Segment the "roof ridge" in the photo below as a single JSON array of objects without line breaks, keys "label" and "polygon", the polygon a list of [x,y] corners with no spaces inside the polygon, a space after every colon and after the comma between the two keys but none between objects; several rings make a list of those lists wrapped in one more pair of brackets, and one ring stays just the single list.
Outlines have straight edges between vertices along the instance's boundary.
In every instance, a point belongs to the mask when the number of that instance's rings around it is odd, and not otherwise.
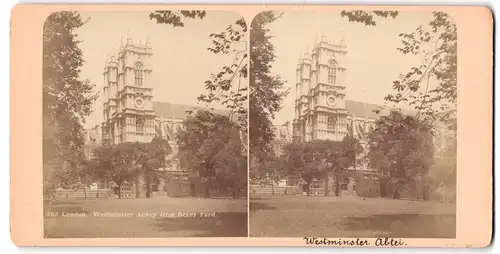
[{"label": "roof ridge", "polygon": [[229,113],[232,111],[225,109],[214,108],[208,107],[201,107],[198,105],[193,105],[173,103],[169,102],[153,101],[153,109],[155,112],[156,116],[166,117],[170,117],[182,119],[186,118],[188,115],[185,111],[192,110],[202,110],[213,111],[214,113],[223,114]]},{"label": "roof ridge", "polygon": [[184,104],[175,103],[167,102],[153,101],[153,104],[163,104],[176,105],[180,106],[193,107],[192,105]]},{"label": "roof ridge", "polygon": [[364,104],[369,105],[377,106],[381,106],[383,105],[372,103],[366,102],[354,100],[345,100],[347,103],[347,101],[352,102]]}]

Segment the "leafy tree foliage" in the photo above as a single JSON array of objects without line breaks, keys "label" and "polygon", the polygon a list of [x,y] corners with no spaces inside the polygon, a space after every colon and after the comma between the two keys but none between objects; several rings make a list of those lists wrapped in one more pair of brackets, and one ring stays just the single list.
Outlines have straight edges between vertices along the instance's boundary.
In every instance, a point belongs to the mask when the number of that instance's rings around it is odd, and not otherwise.
[{"label": "leafy tree foliage", "polygon": [[226,144],[215,156],[217,171],[216,182],[221,188],[219,189],[231,190],[233,198],[239,198],[240,191],[247,188],[247,171],[248,173],[247,165],[248,165],[247,161],[246,150],[240,141],[238,131],[236,127],[234,128],[225,134],[229,137]]},{"label": "leafy tree foliage", "polygon": [[116,145],[106,145],[99,147],[94,150],[94,157],[87,168],[86,175],[92,179],[106,180],[110,180],[117,184],[119,189],[118,195],[121,199],[121,188],[124,182],[132,182],[139,177],[145,177],[146,197],[150,198],[151,192],[151,186],[152,182],[157,176],[157,170],[166,166],[166,161],[167,155],[173,151],[166,141],[155,137],[150,143],[130,142],[123,143]]},{"label": "leafy tree foliage", "polygon": [[345,137],[342,141],[322,140],[316,140],[308,142],[298,142],[289,144],[284,147],[286,161],[287,175],[300,175],[307,185],[307,195],[309,195],[309,186],[313,179],[318,179],[324,177],[325,183],[325,195],[328,195],[328,177],[332,172],[335,176],[336,182],[336,195],[339,196],[339,180],[346,175],[348,168],[355,165],[356,155],[363,150],[357,139],[349,137]]},{"label": "leafy tree foliage", "polygon": [[44,186],[46,194],[55,186],[56,182],[63,182],[67,183],[76,181],[74,171],[83,160],[83,153],[81,149],[84,141],[84,133],[83,124],[86,118],[91,112],[91,106],[97,97],[91,94],[94,86],[88,82],[80,79],[80,68],[84,62],[82,52],[78,46],[79,42],[75,30],[86,23],[77,12],[58,12],[49,16],[44,24],[43,33],[43,135]]},{"label": "leafy tree foliage", "polygon": [[[433,12],[434,20],[431,21],[428,28],[418,27],[415,32],[400,34],[402,41],[403,47],[397,49],[402,53],[425,56],[422,65],[412,68],[405,74],[400,76],[398,80],[394,81],[393,87],[396,92],[395,94],[386,96],[386,100],[398,103],[402,101],[407,102],[422,114],[425,119],[446,121],[452,130],[456,130],[457,76],[457,30],[456,26],[448,14],[440,12]],[[438,84],[434,87],[430,87],[430,82],[434,80]],[[434,46],[430,49],[426,49],[425,45],[430,43]]]},{"label": "leafy tree foliage", "polygon": [[[251,148],[250,155],[256,159],[252,159],[252,163],[261,163],[271,152],[270,142],[274,139],[274,132],[272,122],[276,113],[281,107],[282,102],[289,92],[284,81],[281,80],[279,76],[273,76],[271,73],[272,64],[275,58],[274,47],[271,41],[272,36],[270,35],[269,30],[266,26],[278,19],[282,15],[269,11],[261,13],[255,17],[251,25],[250,41],[251,39],[250,58],[250,115],[249,113],[250,123],[249,139]],[[260,166],[255,166],[254,169]]]},{"label": "leafy tree foliage", "polygon": [[226,28],[223,32],[210,34],[213,44],[208,50],[214,54],[233,55],[233,64],[229,66],[223,66],[221,71],[215,74],[211,74],[209,80],[205,81],[206,94],[202,94],[197,97],[198,101],[208,103],[218,102],[225,106],[238,116],[240,128],[245,131],[247,127],[248,101],[247,97],[248,93],[248,88],[245,81],[248,75],[248,59],[246,35],[247,30],[247,26],[243,18],[242,18]]},{"label": "leafy tree foliage", "polygon": [[[250,144],[257,153],[251,152],[253,155],[270,152],[269,144],[272,139],[273,129],[271,119],[274,118],[274,113],[279,110],[282,99],[289,93],[284,90],[284,82],[278,78],[270,75],[270,65],[274,59],[274,48],[269,39],[268,31],[264,26],[280,17],[272,12],[265,12],[255,18],[252,24],[252,29],[251,68],[252,72],[250,76],[250,110],[247,109],[247,99],[248,89],[242,81],[248,77],[248,57],[245,38],[247,27],[244,19],[237,20],[221,33],[213,33],[209,35],[213,40],[213,46],[207,49],[215,54],[234,55],[233,65],[223,66],[220,72],[212,75],[205,83],[206,93],[199,96],[198,101],[206,103],[219,102],[238,115],[239,126],[242,131],[240,138],[242,144],[247,145],[246,130],[248,112],[252,120],[250,138]],[[195,17],[169,11],[157,11],[155,15],[149,16],[161,24],[174,24],[183,15],[187,18]]]},{"label": "leafy tree foliage", "polygon": [[150,19],[153,19],[157,21],[157,23],[162,24],[168,24],[173,26],[174,27],[184,27],[184,25],[183,18],[196,19],[196,18],[203,19],[206,15],[206,11],[187,11],[183,10],[185,11],[156,11],[149,14]]},{"label": "leafy tree foliage", "polygon": [[[449,130],[456,136],[457,70],[457,30],[456,25],[448,14],[441,12],[433,12],[433,19],[426,25],[417,27],[413,32],[399,34],[402,45],[397,50],[404,54],[422,56],[422,65],[411,67],[409,71],[400,75],[398,79],[393,82],[393,92],[385,97],[386,101],[398,104],[405,103],[413,107],[418,112],[416,120],[421,119],[431,124],[438,122],[444,122]],[[436,162],[425,180],[430,181],[434,188],[438,186],[446,186],[454,190],[456,172],[456,145],[451,141],[446,151],[438,155]],[[377,25],[369,21],[375,16],[386,17],[375,13],[361,12],[350,12],[349,16],[343,12],[342,16],[348,16],[350,21],[359,22],[369,25]],[[427,158],[420,158],[424,162]],[[398,16],[389,14],[394,18]]]},{"label": "leafy tree foliage", "polygon": [[149,143],[140,143],[142,152],[140,158],[139,163],[141,163],[145,169],[150,171],[167,166],[167,161],[166,159],[168,155],[172,153],[172,149],[166,140],[156,137]]},{"label": "leafy tree foliage", "polygon": [[[419,26],[412,32],[399,34],[402,44],[397,50],[404,54],[421,56],[423,60],[422,65],[411,67],[408,72],[400,75],[398,79],[393,82],[393,92],[385,97],[385,101],[397,103],[407,103],[415,108],[423,118],[432,121],[438,120],[446,122],[451,130],[456,130],[457,76],[457,30],[456,25],[448,14],[441,12],[433,12],[433,18],[427,26]],[[368,26],[375,26],[376,24],[373,20],[373,16],[397,18],[398,12],[379,11],[371,12],[357,11],[345,12],[340,15],[348,17],[350,21],[363,23]]]},{"label": "leafy tree foliage", "polygon": [[[212,39],[213,45],[206,49],[216,55],[229,55],[233,57],[232,63],[222,67],[218,73],[211,74],[209,78],[205,83],[205,92],[197,97],[199,102],[208,104],[219,103],[230,110],[230,118],[205,111],[199,111],[192,117],[185,120],[186,131],[181,131],[178,135],[181,162],[183,166],[194,169],[198,176],[202,178],[206,184],[205,196],[209,196],[209,190],[215,183],[232,189],[234,198],[240,189],[246,186],[247,163],[244,154],[247,148],[248,87],[246,81],[248,74],[248,59],[246,35],[247,31],[247,26],[244,19],[240,18],[236,20],[220,33],[212,33],[208,36]],[[167,11],[157,11],[150,14],[150,18],[155,20],[159,24],[169,24],[175,27],[183,27],[184,23],[181,18],[203,19],[207,13],[203,11],[183,11],[179,12]],[[236,125],[230,120],[236,120]],[[194,113],[194,109],[187,113]]]},{"label": "leafy tree foliage", "polygon": [[377,23],[375,22],[374,18],[377,17],[385,18],[392,17],[393,19],[397,17],[399,13],[396,11],[371,11],[373,12],[367,11],[342,11],[341,14],[342,17],[347,17],[349,21],[354,22],[362,23],[366,25],[367,26],[376,26]]},{"label": "leafy tree foliage", "polygon": [[255,163],[251,165],[257,168],[250,169],[250,177],[256,184],[261,185],[267,186],[271,185],[272,189],[272,195],[275,195],[274,189],[275,183],[278,182],[288,176],[287,162],[285,157],[281,156],[277,157],[270,153],[267,158],[261,160],[261,163]]},{"label": "leafy tree foliage", "polygon": [[328,173],[330,172],[334,173],[336,182],[335,187],[335,195],[340,197],[340,187],[339,180],[348,176],[348,173],[346,169],[352,166],[355,166],[356,162],[357,155],[363,152],[363,148],[357,139],[347,136],[340,142],[322,142],[326,144],[322,148],[325,155],[325,161],[327,165],[327,172],[325,175],[325,195],[328,195],[328,179]]},{"label": "leafy tree foliage", "polygon": [[[273,137],[273,128],[272,121],[275,112],[279,110],[282,100],[288,93],[285,89],[284,82],[270,74],[271,64],[274,60],[274,48],[270,41],[269,31],[264,27],[280,17],[272,12],[266,12],[257,16],[253,21],[251,37],[252,43],[251,53],[250,94],[250,109],[246,108],[248,88],[240,80],[247,78],[248,61],[246,36],[247,28],[245,21],[241,18],[222,32],[209,34],[213,41],[213,45],[209,50],[215,54],[234,55],[233,65],[223,67],[220,72],[212,75],[205,83],[206,93],[199,96],[198,101],[206,103],[219,102],[238,115],[240,128],[244,135],[240,135],[240,143],[247,147],[247,120],[247,114],[252,119],[251,123],[250,144],[252,148],[251,155],[257,158],[251,161],[258,163],[263,160],[258,159],[271,153],[269,144]],[[161,11],[164,19],[158,19],[158,15],[149,17],[156,19],[158,23],[173,24],[179,19],[175,18],[170,19],[173,14],[179,17],[179,13],[174,14],[168,11]],[[184,16],[189,19],[195,16]],[[252,168],[259,168],[253,164]],[[242,43],[246,47],[241,47]]]},{"label": "leafy tree foliage", "polygon": [[136,164],[138,165],[140,170],[138,174],[144,175],[145,179],[146,193],[147,198],[151,197],[151,188],[152,184],[158,177],[158,169],[167,167],[167,156],[172,153],[172,149],[166,140],[155,137],[150,143],[135,143],[136,149],[136,155],[138,156]]},{"label": "leafy tree foliage", "polygon": [[[246,35],[247,27],[245,21],[242,17],[231,24],[223,31],[219,33],[212,33],[208,36],[212,39],[213,46],[206,49],[216,55],[229,55],[233,57],[232,63],[226,66],[223,66],[219,72],[211,74],[208,80],[205,81],[206,92],[197,96],[198,102],[210,104],[215,103],[219,103],[229,109],[231,113],[238,121],[238,125],[241,130],[240,137],[242,144],[246,145],[247,141],[248,89],[246,80],[248,75],[248,59]],[[154,19],[159,24],[168,24],[177,27],[185,27],[181,18],[202,19],[206,16],[206,11],[183,11],[179,12],[171,11],[156,11],[150,14],[150,19]]]},{"label": "leafy tree foliage", "polygon": [[124,183],[127,182],[131,183],[137,174],[137,167],[135,166],[136,156],[136,149],[134,149],[134,145],[130,143],[124,143],[120,145],[106,145],[98,147],[94,150],[94,156],[97,177],[100,179],[112,180],[118,187],[118,197],[121,198],[121,190]]},{"label": "leafy tree foliage", "polygon": [[389,116],[383,116],[377,120],[375,130],[369,136],[369,150],[368,157],[370,161],[370,166],[377,170],[391,182],[395,184],[396,187],[393,198],[398,198],[401,187],[415,180],[421,180],[428,172],[434,162],[434,150],[432,126],[427,123],[412,116],[407,116],[397,111],[392,111]]},{"label": "leafy tree foliage", "polygon": [[226,116],[206,111],[198,110],[194,116],[190,116],[182,122],[186,128],[177,134],[178,154],[182,166],[193,170],[197,176],[205,182],[205,197],[210,197],[210,191],[215,185],[224,186],[232,189],[235,194],[238,190],[246,186],[247,170],[245,150],[240,141],[238,127]]}]

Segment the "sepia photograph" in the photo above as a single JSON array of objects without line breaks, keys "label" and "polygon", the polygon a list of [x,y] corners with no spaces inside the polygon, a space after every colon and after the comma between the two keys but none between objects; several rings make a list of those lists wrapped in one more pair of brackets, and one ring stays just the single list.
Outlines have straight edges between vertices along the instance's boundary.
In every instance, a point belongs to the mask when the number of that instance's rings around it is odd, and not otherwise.
[{"label": "sepia photograph", "polygon": [[494,18],[492,8],[481,6],[215,5],[111,5],[18,4],[9,11],[10,78],[9,171],[9,231],[11,243],[20,247],[52,247],[61,246],[186,247],[257,246],[278,247],[407,247],[484,248],[493,243],[493,146],[494,38]]},{"label": "sepia photograph", "polygon": [[417,11],[317,11],[265,11],[255,16],[250,26],[249,163],[250,237],[352,237],[443,238],[454,239],[456,234],[457,142],[457,28],[452,17],[445,12]]},{"label": "sepia photograph", "polygon": [[43,230],[45,238],[152,238],[181,237],[248,237],[248,184],[248,136],[247,132],[248,106],[248,40],[246,23],[242,16],[232,11],[208,11],[198,10],[108,11],[60,11],[48,16],[43,27],[43,188],[44,208]]}]

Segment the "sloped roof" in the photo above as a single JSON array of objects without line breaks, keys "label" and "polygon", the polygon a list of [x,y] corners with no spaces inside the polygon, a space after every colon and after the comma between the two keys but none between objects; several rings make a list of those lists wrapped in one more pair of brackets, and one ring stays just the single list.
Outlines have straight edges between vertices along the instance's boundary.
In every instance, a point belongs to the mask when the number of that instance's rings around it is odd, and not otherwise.
[{"label": "sloped roof", "polygon": [[[348,100],[346,100],[346,108],[349,115],[355,115],[355,117],[359,117],[376,118],[380,117],[382,115],[388,115],[392,109],[398,109],[396,108],[392,108],[389,106],[387,106],[382,109],[380,105],[373,104],[356,101]],[[417,112],[402,109],[401,112],[408,115],[415,115],[416,113]],[[374,110],[380,110],[382,111],[378,114],[375,113]]]},{"label": "sloped roof", "polygon": [[195,107],[189,105],[175,104],[163,102],[153,102],[153,110],[154,110],[157,117],[165,117],[181,119],[185,119],[188,115],[185,111],[191,110]]},{"label": "sloped roof", "polygon": [[[385,107],[381,110],[380,114],[377,114],[373,111],[376,110],[381,109],[380,105],[361,102],[358,101],[346,100],[346,108],[349,115],[353,115],[353,114],[357,117],[378,118],[381,115],[388,115],[391,109],[389,106]],[[188,115],[185,111],[197,109],[195,106],[180,104],[176,104],[165,102],[153,102],[153,108],[157,117],[163,117],[181,119],[185,119]],[[406,110],[400,110],[405,114],[411,115],[415,115],[417,112]],[[219,110],[214,110],[214,112],[221,114],[227,114],[227,111]]]},{"label": "sloped roof", "polygon": [[[186,119],[189,114],[185,112],[191,110],[195,111],[198,109],[204,109],[209,110],[209,108],[196,108],[196,106],[180,104],[174,104],[166,102],[153,102],[153,110],[154,110],[157,117],[174,118],[184,120],[182,119]],[[229,113],[228,111],[214,109],[213,112],[225,115]]]}]

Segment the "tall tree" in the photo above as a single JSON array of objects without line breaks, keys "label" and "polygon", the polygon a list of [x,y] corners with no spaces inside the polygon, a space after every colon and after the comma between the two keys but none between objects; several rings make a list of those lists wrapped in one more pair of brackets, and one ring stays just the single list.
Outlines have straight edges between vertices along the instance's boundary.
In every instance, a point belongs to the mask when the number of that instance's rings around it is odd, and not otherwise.
[{"label": "tall tree", "polygon": [[[431,121],[438,120],[446,122],[450,130],[456,130],[457,76],[457,30],[456,25],[448,14],[441,12],[433,12],[433,19],[425,26],[419,26],[412,32],[399,34],[402,44],[397,50],[404,54],[422,56],[422,65],[411,67],[409,71],[400,75],[398,79],[393,82],[393,92],[385,97],[385,101],[396,103],[407,103],[418,111],[420,117]],[[384,18],[390,17],[396,18],[399,12],[383,11],[368,12],[362,11],[344,11],[340,15],[348,17],[349,21],[362,23],[368,26],[375,26],[374,16]]]},{"label": "tall tree", "polygon": [[277,157],[272,154],[268,154],[268,157],[264,158],[261,158],[261,164],[256,163],[252,164],[259,167],[250,170],[250,179],[257,181],[259,185],[263,184],[267,186],[267,185],[271,185],[272,189],[272,195],[276,194],[275,193],[275,183],[278,182],[286,177],[288,173],[287,170],[287,158],[284,156]]},{"label": "tall tree", "polygon": [[[340,196],[340,181],[348,174],[347,169],[355,164],[356,155],[363,150],[357,139],[349,137],[345,137],[342,141],[324,140],[316,140],[308,142],[298,143],[293,143],[285,146],[285,156],[287,160],[288,175],[301,175],[302,179],[309,185],[313,179],[324,179],[325,196],[329,196],[329,176],[333,174],[336,182],[335,187],[335,192],[336,196]],[[305,191],[309,192],[308,187]]]},{"label": "tall tree", "polygon": [[229,55],[233,56],[233,63],[227,66],[223,66],[219,72],[210,75],[210,79],[205,82],[206,93],[198,96],[198,101],[208,103],[219,102],[231,111],[231,115],[237,116],[237,122],[242,130],[246,131],[247,127],[248,101],[248,88],[246,80],[248,75],[248,52],[246,36],[247,26],[244,19],[242,18],[237,20],[226,28],[223,32],[210,34],[213,44],[208,50],[214,54]]},{"label": "tall tree", "polygon": [[[419,26],[414,31],[399,34],[402,46],[396,49],[406,55],[418,56],[422,58],[422,64],[412,67],[405,73],[400,74],[398,79],[393,82],[393,92],[386,96],[385,100],[392,103],[400,104],[405,103],[411,106],[418,112],[417,117],[437,126],[436,121],[445,123],[452,136],[456,136],[457,124],[456,118],[457,104],[457,28],[450,15],[442,12],[433,12],[433,17],[428,24]],[[451,145],[445,152],[438,155],[436,163],[431,169],[428,176],[433,182],[450,183],[456,175],[456,146]],[[398,12],[378,12],[359,12],[342,12],[342,16],[347,16],[350,21],[363,23],[368,26],[377,24],[372,20],[376,16],[383,18],[390,16],[394,18],[398,16]],[[446,135],[442,132],[437,130],[435,138],[440,139],[439,135]],[[452,180],[441,182],[442,177]],[[448,189],[455,187],[446,185]]]},{"label": "tall tree", "polygon": [[414,117],[405,115],[397,111],[392,111],[389,116],[383,116],[377,120],[375,130],[369,136],[369,150],[368,157],[370,161],[370,166],[379,171],[382,176],[386,178],[395,185],[394,198],[399,198],[401,188],[407,184],[416,181],[421,181],[426,175],[433,164],[434,160],[433,128],[425,121],[420,120]]},{"label": "tall tree", "polygon": [[248,171],[247,166],[247,161],[246,150],[240,141],[239,136],[238,129],[234,127],[228,130],[225,134],[227,137],[226,145],[221,148],[216,154],[214,158],[217,171],[217,184],[222,187],[219,189],[230,189],[233,198],[239,198],[241,191],[246,189],[247,185],[247,175]]},{"label": "tall tree", "polygon": [[92,94],[94,86],[89,82],[80,79],[80,69],[84,62],[82,52],[78,45],[80,41],[77,38],[76,30],[86,23],[77,12],[65,12],[52,13],[47,19],[44,25],[43,32],[43,132],[44,187],[49,187],[44,191],[48,191],[59,181],[75,181],[75,174],[70,172],[76,168],[76,163],[83,161],[83,155],[81,148],[84,142],[84,133],[83,124],[86,118],[91,112],[91,106],[97,97]]},{"label": "tall tree", "polygon": [[[193,170],[205,184],[205,197],[210,197],[210,191],[214,184],[224,184],[231,181],[224,181],[232,178],[234,184],[242,181],[246,184],[246,165],[246,154],[238,137],[238,127],[226,116],[202,110],[198,110],[194,116],[190,116],[183,122],[185,129],[180,131],[177,135],[178,153],[181,163],[185,167]],[[235,188],[238,186],[225,186]]]},{"label": "tall tree", "polygon": [[329,188],[329,175],[333,173],[336,180],[336,196],[340,196],[340,180],[346,176],[348,167],[355,165],[356,154],[360,152],[362,148],[358,141],[354,138],[346,137],[342,141],[324,140],[316,140],[308,142],[300,142],[288,144],[284,148],[284,156],[286,163],[287,175],[300,175],[302,179],[306,182],[306,191],[309,196],[309,186],[313,180],[323,178],[325,190],[324,195],[327,196]]},{"label": "tall tree", "polygon": [[118,197],[121,198],[122,196],[121,190],[125,182],[131,183],[140,172],[141,168],[137,166],[138,159],[141,155],[139,149],[139,143],[134,143],[129,142],[116,145],[106,145],[98,147],[94,150],[94,164],[96,167],[97,174],[99,178],[113,181],[118,186]]},{"label": "tall tree", "polygon": [[333,173],[335,177],[335,196],[340,196],[340,180],[348,177],[348,173],[347,169],[350,167],[355,166],[356,160],[357,155],[363,151],[363,147],[362,147],[357,139],[347,136],[340,142],[332,141],[327,141],[321,142],[319,147],[323,150],[325,161],[328,165],[327,170],[325,173],[325,196],[328,196],[329,185],[329,174]]},{"label": "tall tree", "polygon": [[308,196],[310,195],[310,191],[309,187],[313,180],[324,175],[324,169],[322,166],[322,162],[321,158],[317,157],[315,153],[311,142],[296,142],[285,145],[283,148],[284,153],[283,157],[285,158],[287,171],[287,175],[296,175],[301,177],[304,181],[306,186],[305,190]]},{"label": "tall tree", "polygon": [[[146,196],[148,199],[151,195],[151,185],[156,178],[158,169],[166,166],[167,163],[166,158],[172,151],[166,140],[155,138],[150,143],[134,142],[128,142],[115,145],[105,145],[98,147],[94,150],[94,157],[88,164],[86,173],[87,179],[111,181],[118,185],[119,191],[118,195],[121,197],[121,190],[123,183],[127,182],[131,183],[139,178],[144,177]],[[143,190],[138,188],[143,186],[136,181],[136,195],[139,196],[139,192]]]},{"label": "tall tree", "polygon": [[250,123],[249,138],[251,150],[250,152],[251,156],[257,158],[250,161],[260,164],[265,157],[272,152],[270,144],[274,137],[274,130],[272,122],[276,112],[280,110],[283,99],[288,95],[289,90],[279,76],[272,75],[271,68],[275,58],[274,47],[271,41],[270,29],[266,26],[280,18],[281,14],[270,11],[266,11],[256,16],[251,25],[251,29],[250,38],[251,42],[250,53],[250,108],[249,113]]},{"label": "tall tree", "polygon": [[[456,26],[448,14],[440,12],[433,12],[434,18],[429,24],[428,29],[420,25],[415,32],[400,34],[403,46],[397,49],[403,53],[424,56],[423,63],[419,66],[411,68],[406,74],[400,75],[399,79],[395,81],[393,86],[396,91],[395,94],[386,96],[386,100],[398,103],[402,101],[406,101],[416,109],[425,118],[432,120],[438,120],[447,122],[450,129],[455,130],[456,126],[457,72],[457,30]],[[435,83],[432,87],[431,83]]]},{"label": "tall tree", "polygon": [[141,177],[144,176],[145,180],[146,198],[150,198],[152,190],[151,188],[153,183],[158,176],[157,172],[159,168],[164,168],[167,164],[167,157],[172,151],[172,149],[166,140],[159,138],[155,137],[150,143],[134,143],[137,157],[137,161],[136,163],[139,167],[138,173]]},{"label": "tall tree", "polygon": [[[207,50],[216,55],[227,55],[232,56],[233,61],[222,67],[218,73],[210,74],[209,78],[205,82],[205,93],[200,94],[197,98],[199,102],[208,104],[219,103],[230,110],[230,117],[236,120],[240,129],[240,141],[246,148],[247,142],[248,89],[246,80],[248,75],[248,59],[246,35],[247,27],[245,20],[242,18],[236,20],[223,31],[218,33],[212,33],[208,36],[212,39],[213,46],[207,48]],[[154,20],[159,24],[166,24],[175,27],[185,27],[184,19],[202,19],[208,14],[204,11],[165,11],[161,10],[150,13],[150,19]]]}]

